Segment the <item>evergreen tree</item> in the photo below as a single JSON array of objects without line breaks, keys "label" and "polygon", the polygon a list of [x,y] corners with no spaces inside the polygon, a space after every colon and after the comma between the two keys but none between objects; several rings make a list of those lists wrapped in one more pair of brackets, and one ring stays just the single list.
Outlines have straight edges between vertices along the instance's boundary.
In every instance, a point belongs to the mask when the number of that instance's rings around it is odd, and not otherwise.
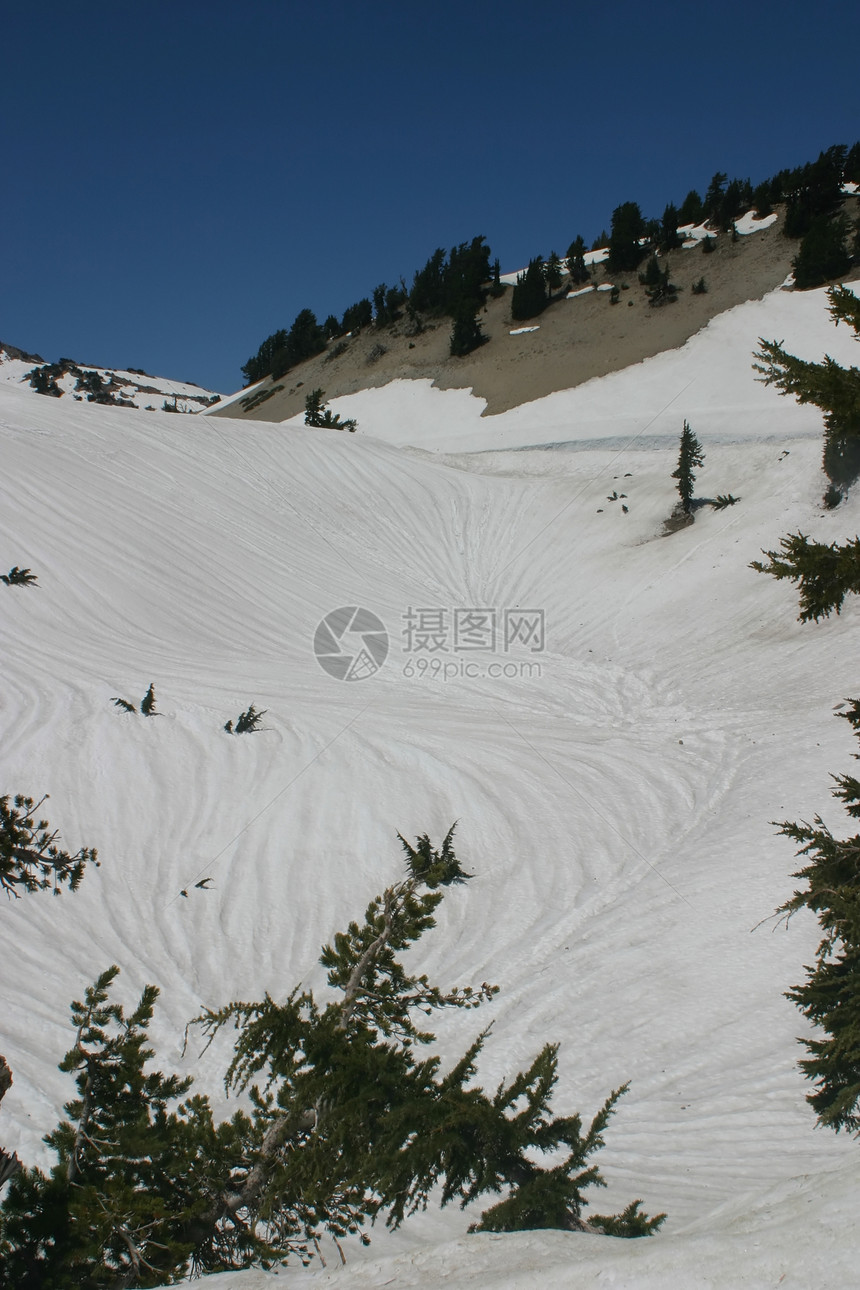
[{"label": "evergreen tree", "polygon": [[712,178],[703,201],[703,215],[710,223],[718,223],[728,176],[722,172],[716,172]]},{"label": "evergreen tree", "polygon": [[678,466],[671,476],[678,480],[678,490],[684,512],[690,515],[692,508],[693,487],[695,482],[694,469],[701,466],[704,461],[704,453],[697,438],[685,420],[681,437]]},{"label": "evergreen tree", "polygon": [[679,214],[674,205],[668,203],[664,210],[660,225],[659,242],[660,249],[664,252],[680,247],[683,242],[678,234]]},{"label": "evergreen tree", "polygon": [[11,568],[8,574],[0,575],[0,579],[6,586],[29,586],[38,585],[37,576],[33,574],[29,568],[21,568],[16,565]]},{"label": "evergreen tree", "polygon": [[552,301],[552,292],[559,289],[561,285],[563,268],[561,260],[557,253],[553,249],[544,265],[544,274],[547,287],[549,300]]},{"label": "evergreen tree", "polygon": [[144,1070],[152,1051],[145,1045],[157,989],[147,985],[135,1010],[127,1017],[121,1005],[109,1001],[110,988],[119,971],[113,966],[87,989],[84,1000],[71,1005],[76,1040],[59,1069],[74,1075],[79,1096],[65,1107],[67,1117],[45,1140],[58,1159],[48,1176],[38,1169],[21,1169],[12,1180],[0,1213],[0,1254],[9,1284],[19,1290],[90,1290],[119,1286],[155,1286],[174,1280],[176,1272],[186,1268],[194,1246],[187,1229],[204,1197],[199,1195],[211,1166],[205,1162],[219,1155],[211,1114],[205,1099],[194,1099],[177,1111],[167,1109],[186,1092],[192,1080]]},{"label": "evergreen tree", "polygon": [[140,713],[148,717],[159,715],[156,710],[156,702],[154,692],[154,685],[151,683],[145,695],[140,704]]},{"label": "evergreen tree", "polygon": [[[267,996],[261,1003],[232,1003],[199,1019],[209,1036],[226,1026],[237,1027],[239,1036],[227,1079],[229,1088],[250,1089],[264,1133],[258,1165],[229,1199],[230,1212],[247,1222],[262,1210],[270,1217],[293,1209],[296,1195],[312,1198],[317,1212],[304,1219],[337,1230],[357,1230],[366,1218],[384,1214],[391,1227],[425,1206],[433,1189],[440,1188],[441,1203],[472,1200],[489,1191],[511,1190],[512,1205],[503,1220],[508,1227],[543,1225],[580,1226],[583,1189],[603,1182],[597,1169],[584,1163],[601,1142],[600,1133],[621,1090],[613,1094],[585,1135],[578,1117],[550,1118],[549,1101],[556,1078],[556,1049],[548,1045],[528,1070],[490,1096],[473,1083],[485,1030],[444,1075],[438,1057],[421,1056],[421,1048],[434,1040],[425,1019],[439,1009],[476,1007],[497,992],[494,985],[444,991],[405,965],[399,957],[431,927],[445,889],[469,880],[453,849],[453,826],[438,850],[424,834],[413,847],[402,837],[408,876],[370,903],[363,924],[354,922],[323,949],[321,960],[335,997],[323,1006],[308,992],[295,991],[282,1006]],[[565,1159],[543,1166],[534,1155],[566,1146]],[[640,1216],[627,1235],[645,1234],[661,1221]],[[252,1083],[263,1075],[265,1094]],[[347,1207],[341,1213],[327,1208],[337,1203]]]},{"label": "evergreen tree", "polygon": [[807,289],[846,275],[850,269],[851,259],[846,249],[847,221],[844,215],[840,214],[835,217],[818,216],[813,219],[793,261],[795,285],[801,289]]},{"label": "evergreen tree", "polygon": [[816,621],[835,612],[839,614],[847,594],[860,594],[860,538],[856,537],[842,546],[834,542],[829,545],[812,541],[800,532],[780,539],[781,551],[763,551],[768,563],[753,561],[750,566],[758,572],[767,573],[779,580],[788,579],[799,586],[799,622]]},{"label": "evergreen tree", "polygon": [[[804,867],[793,876],[805,883],[779,911],[788,917],[804,907],[816,915],[822,932],[813,967],[807,966],[805,981],[786,993],[824,1037],[801,1040],[811,1056],[798,1063],[806,1076],[816,1087],[807,1097],[821,1124],[838,1131],[844,1129],[856,1134],[860,1129],[860,835],[839,840],[817,815],[813,825],[782,822],[778,829],[800,846],[799,855],[807,858]],[[850,818],[860,818],[860,781],[851,775],[837,776],[833,796],[842,801]],[[856,735],[860,736],[860,700],[849,700],[849,710],[837,714],[850,722]]]},{"label": "evergreen tree", "polygon": [[373,306],[369,298],[364,298],[345,310],[341,326],[342,335],[351,332],[358,332],[371,325],[373,318]]},{"label": "evergreen tree", "polygon": [[553,1116],[549,1104],[557,1079],[557,1047],[547,1044],[529,1068],[488,1096],[474,1080],[486,1029],[445,1074],[438,1056],[427,1056],[427,1017],[442,1009],[478,1007],[498,991],[494,985],[443,990],[401,959],[430,927],[446,889],[469,880],[453,849],[453,827],[437,850],[425,834],[412,845],[402,838],[407,875],[370,903],[363,923],[354,922],[321,952],[330,991],[326,1001],[299,987],[283,1002],[233,1003],[197,1018],[210,1039],[227,1025],[238,1033],[226,1086],[249,1093],[250,1111],[216,1127],[206,1098],[187,1097],[190,1081],[152,1070],[147,1035],[157,991],[149,985],[130,1016],[109,997],[118,969],[109,968],[71,1009],[76,1039],[61,1068],[75,1077],[79,1096],[66,1107],[67,1118],[46,1139],[58,1158],[49,1176],[29,1168],[14,1178],[0,1210],[0,1259],[17,1290],[97,1290],[110,1286],[150,1286],[177,1280],[191,1271],[218,1271],[308,1255],[320,1234],[359,1234],[364,1223],[382,1215],[395,1228],[438,1191],[442,1204],[507,1191],[509,1195],[483,1215],[479,1225],[494,1231],[546,1225],[635,1236],[653,1232],[662,1220],[639,1213],[637,1201],[619,1215],[583,1219],[584,1191],[604,1181],[590,1158],[603,1142],[603,1130],[623,1088],[613,1092],[585,1132],[579,1116]]},{"label": "evergreen tree", "polygon": [[567,268],[570,278],[571,285],[577,286],[582,285],[590,280],[590,271],[586,265],[584,258],[586,251],[585,242],[581,235],[578,235],[568,248],[566,259]]},{"label": "evergreen tree", "polygon": [[646,294],[652,306],[658,307],[668,302],[676,302],[678,287],[670,281],[669,264],[665,263],[662,267],[655,254],[648,261],[645,271],[639,275],[640,282],[646,287]]},{"label": "evergreen tree", "polygon": [[696,190],[690,190],[680,208],[678,212],[678,222],[679,226],[701,224],[704,218],[704,213],[702,199]]},{"label": "evergreen tree", "polygon": [[450,338],[450,355],[456,357],[465,356],[482,345],[487,339],[483,332],[481,323],[474,311],[473,305],[465,300],[454,316],[453,326]]},{"label": "evergreen tree", "polygon": [[545,280],[543,268],[544,264],[542,257],[539,256],[530,261],[525,273],[519,274],[512,293],[511,312],[512,319],[516,321],[527,320],[540,314],[546,306],[547,300]]},{"label": "evergreen tree", "polygon": [[773,213],[772,185],[768,180],[756,186],[753,191],[752,196],[752,204],[756,217],[760,219],[765,217]]},{"label": "evergreen tree", "polygon": [[[756,353],[754,367],[765,385],[774,385],[782,395],[793,395],[801,404],[813,403],[824,412],[825,437],[823,466],[833,483],[851,483],[860,473],[860,370],[855,367],[845,369],[827,355],[822,363],[808,362],[786,352],[779,342],[760,339],[760,348]],[[853,328],[856,337],[860,337],[860,299],[845,286],[829,288],[828,294],[830,315],[836,323],[846,322]]]},{"label": "evergreen tree", "polygon": [[49,889],[58,896],[66,885],[71,892],[77,890],[83,878],[86,865],[91,863],[98,868],[96,849],[83,847],[73,854],[57,846],[59,831],[53,830],[46,819],[35,821],[36,813],[48,798],[47,793],[39,802],[18,793],[10,806],[10,795],[0,796],[0,888],[8,895],[20,896],[21,891],[32,892]]},{"label": "evergreen tree", "polygon": [[357,428],[357,421],[353,419],[341,420],[339,414],[334,413],[326,406],[325,393],[321,388],[316,388],[306,396],[305,405],[305,425],[322,428],[332,428],[354,432]]},{"label": "evergreen tree", "polygon": [[645,233],[645,222],[638,204],[628,201],[613,210],[607,267],[611,273],[631,271],[637,268],[645,254],[645,249],[639,244]]}]

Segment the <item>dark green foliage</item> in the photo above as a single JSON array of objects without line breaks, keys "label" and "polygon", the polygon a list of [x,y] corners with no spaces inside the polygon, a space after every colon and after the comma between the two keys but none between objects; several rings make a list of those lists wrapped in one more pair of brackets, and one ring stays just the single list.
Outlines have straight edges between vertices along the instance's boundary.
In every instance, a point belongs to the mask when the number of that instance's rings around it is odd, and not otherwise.
[{"label": "dark green foliage", "polygon": [[[805,981],[786,993],[823,1037],[801,1040],[811,1056],[798,1063],[808,1079],[815,1083],[815,1091],[807,1097],[821,1124],[838,1131],[860,1132],[860,834],[844,840],[836,838],[818,815],[813,824],[781,822],[778,830],[797,844],[808,863],[793,876],[805,883],[779,911],[788,917],[805,907],[817,917],[822,933],[814,965],[805,967]],[[860,781],[852,776],[836,776],[833,796],[842,801],[850,818],[860,818]],[[860,736],[860,700],[848,700],[848,710],[837,714],[850,722],[856,735]]]},{"label": "dark green foliage", "polygon": [[31,387],[39,394],[55,397],[62,397],[63,392],[56,380],[57,371],[55,365],[48,364],[36,368],[27,374]]},{"label": "dark green foliage", "polygon": [[501,283],[500,262],[498,258],[493,261],[492,272],[492,284],[490,289],[490,293],[493,298],[498,298],[505,293],[505,284]]},{"label": "dark green foliage", "polygon": [[707,287],[704,276],[702,276],[697,281],[692,284],[691,290],[692,294],[700,295],[707,293]]},{"label": "dark green foliage", "polygon": [[856,142],[847,152],[843,171],[843,179],[847,182],[851,182],[856,184],[860,184],[860,142]]},{"label": "dark green foliage", "polygon": [[645,233],[645,222],[638,204],[630,201],[619,206],[613,211],[607,268],[611,273],[635,270],[645,255],[645,249],[639,244]]},{"label": "dark green foliage", "polygon": [[816,621],[835,612],[839,614],[847,594],[860,594],[860,538],[855,538],[841,546],[836,543],[826,544],[814,542],[799,532],[780,539],[781,551],[763,551],[768,563],[755,561],[749,566],[760,572],[770,574],[779,580],[788,579],[799,587],[799,622]]},{"label": "dark green foliage", "polygon": [[206,1097],[187,1097],[190,1081],[152,1070],[148,1031],[157,991],[149,985],[130,1016],[109,997],[118,969],[110,968],[71,1009],[77,1039],[60,1067],[75,1077],[79,1096],[66,1107],[67,1118],[45,1139],[58,1158],[49,1175],[25,1168],[13,1179],[0,1211],[0,1260],[15,1290],[86,1290],[173,1282],[188,1274],[279,1262],[296,1253],[305,1262],[321,1233],[360,1235],[363,1224],[381,1215],[394,1228],[437,1194],[442,1204],[474,1201],[487,1192],[508,1194],[480,1217],[483,1231],[547,1227],[644,1236],[663,1220],[640,1214],[637,1201],[617,1216],[583,1219],[586,1188],[605,1185],[592,1159],[622,1088],[613,1092],[585,1132],[579,1115],[554,1117],[549,1104],[557,1081],[557,1047],[547,1044],[527,1069],[489,1095],[475,1083],[476,1063],[488,1032],[481,1033],[447,1072],[425,1050],[435,1037],[422,1027],[436,1010],[478,1007],[498,991],[494,985],[443,990],[403,964],[402,957],[435,923],[434,914],[447,889],[469,880],[453,850],[453,826],[438,850],[424,834],[413,846],[401,837],[408,875],[370,903],[363,923],[354,922],[321,951],[330,997],[319,1003],[310,991],[297,989],[283,1002],[233,1003],[197,1018],[210,1039],[227,1025],[238,1032],[226,1087],[247,1092],[251,1109],[216,1127]]},{"label": "dark green foliage", "polygon": [[703,254],[712,254],[716,249],[716,239],[708,235],[703,239],[701,244]]},{"label": "dark green foliage", "polygon": [[519,275],[513,289],[511,307],[511,316],[514,321],[526,320],[539,315],[548,304],[544,272],[543,258],[539,256],[530,261],[525,273]]},{"label": "dark green foliage", "polygon": [[793,259],[795,285],[802,289],[815,287],[833,279],[842,277],[849,271],[851,260],[846,248],[847,221],[844,215],[840,214],[834,217],[818,216],[813,219],[807,232],[803,238],[797,255]]},{"label": "dark green foliage", "polygon": [[341,325],[338,320],[334,315],[330,314],[323,324],[323,331],[327,341],[339,337],[342,333]]},{"label": "dark green foliage", "polygon": [[578,286],[585,284],[590,280],[590,270],[585,264],[584,258],[586,251],[585,242],[579,234],[568,248],[566,259],[567,268],[570,278],[571,285]]},{"label": "dark green foliage", "polygon": [[16,565],[11,568],[8,574],[0,575],[0,579],[6,586],[29,586],[38,585],[37,576],[33,574],[29,568],[21,568]]},{"label": "dark green foliage", "polygon": [[715,219],[719,227],[725,231],[734,230],[734,220],[752,206],[752,191],[749,181],[732,180],[727,184],[720,201],[716,212]]},{"label": "dark green foliage", "polygon": [[486,342],[487,338],[483,332],[480,320],[474,312],[473,304],[466,301],[455,311],[453,326],[450,338],[450,355],[457,357],[464,356],[472,352]]},{"label": "dark green foliage", "polygon": [[668,262],[662,267],[656,255],[652,255],[647,263],[645,271],[639,275],[639,280],[646,288],[646,294],[652,307],[659,307],[667,303],[674,303],[677,299],[677,286],[670,281],[670,274]]},{"label": "dark green foliage", "polygon": [[47,799],[47,794],[36,804],[32,798],[17,794],[10,806],[10,795],[0,796],[0,887],[8,896],[48,889],[59,895],[64,885],[74,892],[81,883],[87,862],[98,868],[97,851],[92,848],[81,848],[72,855],[56,845],[59,835],[57,830],[52,831],[47,820],[36,821],[35,814]]},{"label": "dark green foliage", "polygon": [[373,292],[374,322],[377,328],[382,328],[392,325],[401,315],[401,307],[406,301],[407,293],[404,287],[388,287],[385,283],[381,283]]},{"label": "dark green foliage", "polygon": [[704,453],[697,438],[685,420],[681,436],[678,466],[671,476],[678,480],[678,488],[684,513],[688,514],[692,513],[692,504],[693,488],[696,476],[693,472],[695,468],[702,466],[704,459]]},{"label": "dark green foliage", "polygon": [[[782,395],[792,395],[801,403],[813,403],[824,412],[825,438],[823,464],[828,477],[835,483],[849,484],[860,475],[860,371],[857,367],[843,368],[827,355],[822,363],[808,362],[786,352],[780,342],[760,339],[760,348],[754,356],[758,361],[752,365],[765,385],[775,385]],[[860,337],[860,299],[846,287],[830,287],[828,294],[830,315],[836,323],[847,322]]]},{"label": "dark green foliage", "polygon": [[727,174],[718,171],[713,177],[707,190],[703,203],[703,212],[706,219],[712,223],[719,223],[719,218],[728,178]]},{"label": "dark green foliage", "polygon": [[298,314],[287,336],[284,348],[273,356],[271,375],[276,382],[297,364],[323,351],[326,346],[326,337],[313,312],[306,308]]},{"label": "dark green foliage", "polygon": [[669,204],[665,207],[661,221],[658,242],[661,250],[665,252],[681,246],[682,240],[678,233],[679,213],[674,205]]},{"label": "dark green foliage", "polygon": [[560,288],[562,281],[563,267],[562,262],[557,253],[553,250],[550,254],[544,265],[544,274],[550,301],[552,298],[552,292]]},{"label": "dark green foliage", "polygon": [[[158,990],[147,985],[136,1008],[129,1015],[108,996],[119,969],[112,967],[87,989],[84,1000],[71,1005],[76,1041],[59,1068],[74,1076],[79,1096],[65,1106],[67,1117],[45,1140],[58,1159],[48,1176],[38,1169],[23,1169],[12,1179],[0,1214],[0,1255],[9,1284],[19,1290],[97,1290],[120,1286],[156,1286],[172,1280],[187,1267],[194,1245],[188,1231],[202,1203],[212,1160],[224,1154],[224,1133],[219,1144],[206,1099],[194,1098],[176,1110],[168,1109],[188,1090],[191,1080],[144,1070],[152,1051],[145,1042]],[[200,1251],[199,1267],[206,1269],[208,1251]],[[214,1267],[225,1266],[215,1257]]]},{"label": "dark green foliage", "polygon": [[[357,1228],[367,1219],[383,1215],[391,1227],[425,1206],[437,1187],[443,1205],[455,1199],[465,1204],[488,1191],[510,1190],[512,1204],[506,1226],[578,1226],[584,1188],[603,1183],[598,1171],[585,1160],[601,1144],[600,1135],[619,1089],[583,1136],[579,1117],[551,1118],[548,1103],[556,1081],[557,1049],[547,1045],[529,1069],[490,1096],[474,1084],[476,1062],[488,1032],[483,1032],[444,1075],[438,1057],[420,1055],[435,1036],[420,1027],[436,1009],[477,1007],[496,992],[494,985],[443,991],[424,976],[410,973],[398,956],[434,925],[434,914],[447,888],[469,879],[453,851],[453,827],[438,850],[424,834],[412,846],[401,836],[408,876],[369,904],[363,925],[353,922],[320,956],[335,998],[323,1006],[308,992],[294,992],[282,1006],[267,997],[261,1004],[234,1003],[199,1019],[210,1035],[230,1024],[240,1031],[227,1085],[244,1090],[262,1076],[265,1090],[251,1088],[258,1115],[268,1117],[267,1136],[296,1144],[286,1161],[273,1155],[251,1212],[264,1206],[269,1215],[293,1204],[295,1195],[313,1196],[319,1226]],[[534,1156],[562,1145],[568,1147],[565,1160],[544,1168]]]},{"label": "dark green foliage", "polygon": [[772,185],[770,181],[765,181],[757,186],[753,191],[752,196],[752,204],[756,217],[761,219],[773,213]]},{"label": "dark green foliage", "polygon": [[353,432],[357,429],[357,421],[353,419],[341,420],[339,414],[333,413],[325,404],[325,392],[320,388],[316,388],[306,396],[305,405],[305,425],[321,428],[331,428]]},{"label": "dark green foliage", "polygon": [[847,152],[845,146],[837,145],[821,153],[816,161],[780,177],[783,195],[787,202],[784,230],[785,236],[792,238],[803,237],[808,233],[816,217],[832,214],[837,211],[842,201],[842,181]]},{"label": "dark green foliage", "polygon": [[485,285],[493,276],[496,296],[503,292],[497,260],[492,275],[490,267],[490,249],[482,235],[471,240],[452,247],[447,257],[442,247],[437,249],[423,268],[415,273],[409,300],[415,310],[429,315],[448,315],[456,319],[470,310],[473,317],[485,301]]},{"label": "dark green foliage", "polygon": [[739,503],[737,502],[741,499],[730,494],[725,495],[719,494],[715,499],[711,500],[710,504],[714,510],[722,510]]},{"label": "dark green foliage", "polygon": [[263,379],[271,373],[275,354],[282,352],[286,348],[287,334],[285,329],[280,329],[268,337],[260,346],[256,354],[250,358],[240,369],[245,377],[247,385],[254,384]]},{"label": "dark green foliage", "polygon": [[229,733],[243,733],[259,731],[261,720],[268,710],[257,710],[252,703],[248,709],[240,713],[234,726],[233,720],[228,721],[224,728]]},{"label": "dark green foliage", "polygon": [[593,241],[591,245],[590,250],[594,251],[608,248],[610,236],[604,228]]},{"label": "dark green foliage", "polygon": [[359,332],[364,328],[370,326],[373,320],[373,308],[371,300],[365,297],[345,310],[341,326],[342,334]]},{"label": "dark green foliage", "polygon": [[687,195],[678,212],[678,225],[698,225],[702,223],[705,217],[701,196],[695,190],[691,190]]},{"label": "dark green foliage", "polygon": [[620,289],[617,284],[613,284],[610,291],[610,305],[618,305],[620,298]]}]

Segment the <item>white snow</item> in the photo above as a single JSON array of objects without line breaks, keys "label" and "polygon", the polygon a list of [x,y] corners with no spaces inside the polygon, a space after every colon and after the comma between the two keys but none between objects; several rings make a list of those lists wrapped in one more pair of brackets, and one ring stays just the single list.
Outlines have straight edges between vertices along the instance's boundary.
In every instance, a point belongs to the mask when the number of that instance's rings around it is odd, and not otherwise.
[{"label": "white snow", "polygon": [[[661,1235],[635,1243],[549,1232],[467,1238],[461,1211],[431,1212],[364,1250],[347,1245],[347,1271],[286,1269],[277,1284],[434,1287],[793,1287],[804,1290],[856,1282],[857,1144],[815,1129],[797,1064],[803,1021],[782,993],[800,978],[818,939],[813,921],[797,917],[786,929],[766,920],[792,890],[796,859],[770,821],[822,815],[840,833],[851,825],[830,798],[830,773],[851,770],[852,734],[832,709],[855,691],[859,606],[851,601],[836,620],[801,627],[793,590],[750,571],[748,562],[791,530],[840,541],[860,528],[858,500],[822,511],[821,416],[756,384],[750,363],[757,336],[784,338],[792,352],[856,363],[854,342],[828,320],[823,293],[775,294],[722,315],[684,348],[493,418],[472,394],[403,381],[332,402],[360,425],[349,437],[292,424],[167,416],[40,397],[0,382],[0,566],[32,567],[38,588],[0,588],[3,791],[52,794],[44,810],[67,846],[97,845],[102,862],[73,897],[30,896],[3,907],[3,1047],[16,1079],[0,1110],[0,1141],[29,1161],[49,1159],[41,1143],[73,1089],[55,1067],[72,1040],[67,1006],[108,963],[119,962],[126,1002],[149,980],[162,988],[153,1034],[163,1067],[191,1070],[222,1112],[223,1050],[181,1052],[185,1022],[203,1006],[321,983],[317,950],[400,871],[395,831],[439,837],[458,819],[458,852],[475,881],[450,893],[420,951],[425,970],[443,983],[497,981],[503,991],[482,1017],[453,1017],[439,1034],[446,1059],[493,1019],[480,1077],[487,1087],[524,1065],[547,1039],[562,1042],[557,1109],[593,1114],[610,1089],[631,1078],[599,1161],[610,1186],[593,1201],[604,1214],[636,1197],[670,1215]],[[477,676],[408,676],[403,626],[409,608],[545,610],[546,651],[475,656]],[[378,675],[354,685],[330,679],[312,656],[313,630],[327,611],[352,603],[374,610],[388,626],[392,652]],[[686,417],[706,449],[696,494],[733,493],[741,502],[665,539],[657,535],[673,504],[678,434]],[[230,738],[221,726],[251,702],[268,709],[264,733]],[[110,696],[139,700],[152,680],[161,718],[120,715]],[[213,1287],[260,1290],[274,1277],[258,1272],[213,1278]],[[490,676],[496,661],[540,664],[541,675]]]},{"label": "white snow", "polygon": [[540,329],[539,325],[534,325],[518,328],[510,331],[509,335],[518,335],[536,331]]}]

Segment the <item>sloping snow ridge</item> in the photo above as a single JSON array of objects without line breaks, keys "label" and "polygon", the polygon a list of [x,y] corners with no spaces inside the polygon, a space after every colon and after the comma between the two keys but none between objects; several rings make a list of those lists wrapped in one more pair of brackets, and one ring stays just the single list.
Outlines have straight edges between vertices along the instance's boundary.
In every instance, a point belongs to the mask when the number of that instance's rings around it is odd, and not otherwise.
[{"label": "sloping snow ridge", "polygon": [[[479,1075],[488,1088],[523,1066],[548,1039],[561,1044],[556,1110],[593,1114],[609,1090],[630,1079],[599,1160],[610,1187],[593,1198],[601,1213],[637,1198],[670,1216],[660,1235],[638,1242],[551,1232],[469,1237],[460,1210],[432,1211],[362,1249],[347,1245],[347,1268],[283,1269],[276,1284],[492,1287],[846,1287],[856,1281],[857,1144],[815,1128],[797,1065],[803,1021],[782,993],[800,978],[818,939],[811,918],[777,927],[770,915],[793,891],[794,854],[770,822],[821,815],[841,834],[848,822],[830,797],[830,773],[848,770],[854,741],[833,710],[857,689],[857,604],[821,625],[799,625],[793,589],[750,571],[749,562],[791,530],[839,541],[860,529],[857,499],[822,510],[821,415],[756,384],[750,367],[757,336],[784,338],[792,352],[856,363],[852,339],[830,323],[823,292],[776,294],[723,315],[679,350],[493,418],[471,394],[408,381],[333,402],[360,423],[355,436],[271,423],[90,407],[0,383],[0,567],[31,567],[39,586],[1,589],[3,791],[51,795],[45,811],[68,847],[98,846],[101,862],[74,896],[30,896],[3,906],[3,1049],[16,1079],[0,1110],[0,1141],[32,1163],[50,1158],[41,1143],[73,1089],[55,1066],[72,1042],[67,1005],[112,961],[121,965],[120,997],[130,1003],[147,981],[162,988],[152,1036],[163,1068],[191,1071],[222,1113],[224,1049],[182,1051],[185,1023],[204,1006],[322,983],[318,949],[401,870],[395,831],[438,838],[458,819],[457,852],[475,880],[449,894],[419,948],[423,970],[443,984],[496,981],[502,992],[481,1016],[450,1017],[439,1032],[444,1060],[493,1020]],[[377,673],[356,683],[334,680],[313,657],[314,629],[328,612],[349,604],[371,609],[388,626],[390,653]],[[678,437],[686,417],[707,453],[695,494],[740,497],[728,510],[699,509],[694,526],[660,537],[674,503]],[[456,651],[455,610],[496,611],[497,650]],[[501,641],[501,623],[543,612],[545,648]],[[260,733],[230,738],[222,726],[252,702],[268,711]],[[112,695],[138,701],[153,681],[160,715],[156,721],[117,712]],[[210,1278],[216,1290],[263,1290],[275,1274],[252,1272]],[[434,611],[444,650],[422,653],[415,615]]]}]

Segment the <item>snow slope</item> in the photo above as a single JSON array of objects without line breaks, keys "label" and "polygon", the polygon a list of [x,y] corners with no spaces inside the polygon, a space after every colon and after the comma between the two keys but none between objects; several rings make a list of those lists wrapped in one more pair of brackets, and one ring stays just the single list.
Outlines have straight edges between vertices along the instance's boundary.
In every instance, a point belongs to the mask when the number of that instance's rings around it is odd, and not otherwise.
[{"label": "snow slope", "polygon": [[[490,1086],[528,1060],[547,1039],[562,1042],[558,1109],[593,1113],[610,1089],[631,1078],[600,1161],[610,1188],[595,1199],[601,1213],[641,1196],[647,1209],[669,1211],[663,1234],[639,1243],[552,1233],[465,1238],[468,1218],[455,1210],[429,1214],[349,1255],[347,1272],[287,1270],[278,1282],[515,1287],[849,1285],[855,1275],[856,1145],[814,1129],[796,1064],[803,1021],[781,993],[796,981],[816,942],[815,925],[799,917],[786,929],[765,921],[792,890],[793,852],[770,821],[821,814],[842,831],[828,775],[850,766],[851,732],[832,710],[856,689],[858,606],[819,626],[800,626],[793,592],[749,570],[749,561],[792,529],[832,541],[860,529],[857,500],[821,511],[820,416],[756,385],[749,365],[756,335],[785,336],[792,351],[857,361],[817,293],[773,296],[720,317],[681,350],[493,419],[470,394],[404,382],[334,402],[360,422],[358,434],[85,406],[0,384],[0,565],[33,568],[39,588],[2,588],[2,791],[52,795],[45,809],[69,846],[97,845],[102,862],[74,897],[29,897],[3,907],[2,1047],[16,1078],[0,1116],[4,1145],[33,1161],[71,1088],[55,1066],[69,1045],[68,1002],[113,961],[128,1001],[150,980],[163,989],[154,1032],[162,1063],[193,1072],[220,1105],[224,1050],[181,1053],[185,1023],[204,1005],[321,982],[317,948],[400,871],[395,831],[439,837],[458,818],[458,855],[477,878],[445,899],[437,929],[420,944],[426,970],[444,982],[499,982],[481,1077]],[[409,609],[544,610],[546,650],[456,654],[447,635],[449,678],[419,670],[404,633]],[[317,663],[311,646],[318,621],[341,605],[362,605],[380,615],[392,638],[388,660],[373,678],[336,682]],[[672,507],[678,434],[686,416],[706,448],[697,495],[733,492],[741,502],[665,539],[658,534]],[[261,734],[231,739],[221,728],[251,702],[269,710]],[[152,680],[162,717],[151,721],[117,712],[112,695],[138,701]],[[482,1022],[469,1014],[447,1021],[439,1045],[453,1056]],[[256,1290],[270,1275],[214,1277],[212,1284]]]}]

